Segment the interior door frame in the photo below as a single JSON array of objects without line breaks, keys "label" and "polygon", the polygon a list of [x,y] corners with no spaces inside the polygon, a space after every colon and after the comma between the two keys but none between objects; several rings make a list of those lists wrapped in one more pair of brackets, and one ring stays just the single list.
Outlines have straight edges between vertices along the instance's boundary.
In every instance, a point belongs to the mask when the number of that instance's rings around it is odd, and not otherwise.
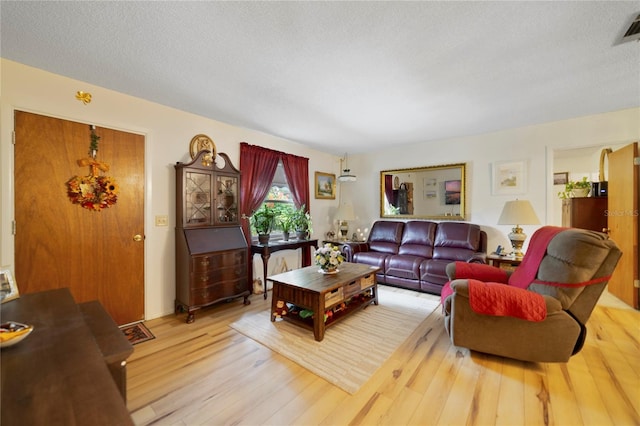
[{"label": "interior door frame", "polygon": [[[15,187],[14,183],[15,173],[14,157],[15,153],[15,146],[13,142],[7,150],[0,143],[0,162],[3,172],[0,176],[0,183],[2,187],[0,205],[5,206],[0,211],[0,225],[3,230],[3,236],[0,248],[0,265],[7,266],[13,269],[15,265],[15,237],[13,229],[15,221]],[[44,111],[12,105],[5,111],[9,118],[0,118],[3,123],[10,123],[10,126],[6,126],[7,130],[11,135],[11,140],[14,141],[15,127],[14,119],[16,111],[21,111],[45,116],[57,119],[71,121],[88,125],[92,124],[97,126],[139,135],[144,138],[144,175],[143,205],[144,209],[143,220],[143,231],[145,236],[149,234],[149,224],[153,222],[149,220],[151,201],[151,159],[147,153],[150,149],[149,142],[148,129],[134,129],[117,125],[112,123],[95,120],[88,121],[86,117],[82,118],[78,117],[62,116],[48,111]],[[143,306],[143,319],[147,319],[149,304],[149,287],[147,270],[150,264],[149,251],[146,238],[142,240],[144,253],[143,258],[143,289],[144,293]],[[9,167],[4,167],[6,163]]]}]

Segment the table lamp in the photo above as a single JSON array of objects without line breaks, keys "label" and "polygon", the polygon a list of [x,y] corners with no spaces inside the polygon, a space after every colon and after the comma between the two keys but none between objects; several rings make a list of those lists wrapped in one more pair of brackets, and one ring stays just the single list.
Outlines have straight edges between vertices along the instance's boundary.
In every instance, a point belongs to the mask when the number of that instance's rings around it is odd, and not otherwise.
[{"label": "table lamp", "polygon": [[498,225],[515,225],[508,237],[513,247],[515,258],[519,260],[523,258],[522,248],[527,236],[519,225],[534,225],[540,223],[538,218],[533,208],[528,200],[519,200],[515,200],[506,202],[498,221]]},{"label": "table lamp", "polygon": [[355,216],[353,206],[351,203],[341,203],[336,213],[336,219],[338,219],[339,225],[339,229],[340,239],[344,241],[348,239],[348,220],[354,220]]}]

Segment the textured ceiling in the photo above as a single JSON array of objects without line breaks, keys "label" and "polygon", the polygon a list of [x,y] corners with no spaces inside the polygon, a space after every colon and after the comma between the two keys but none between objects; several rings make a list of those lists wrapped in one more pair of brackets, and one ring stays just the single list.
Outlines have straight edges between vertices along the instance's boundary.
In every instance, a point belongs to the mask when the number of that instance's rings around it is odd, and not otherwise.
[{"label": "textured ceiling", "polygon": [[259,130],[336,154],[365,152],[394,144],[415,143],[481,133],[640,106],[640,42],[620,43],[621,37],[640,10],[640,1],[540,2],[184,2],[0,2],[0,53],[4,58],[239,126]]}]

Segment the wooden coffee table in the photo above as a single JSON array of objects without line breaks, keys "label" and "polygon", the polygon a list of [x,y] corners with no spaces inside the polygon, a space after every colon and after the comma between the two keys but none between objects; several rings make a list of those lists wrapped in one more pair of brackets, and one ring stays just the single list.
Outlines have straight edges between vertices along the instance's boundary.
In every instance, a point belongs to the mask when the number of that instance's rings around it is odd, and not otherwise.
[{"label": "wooden coffee table", "polygon": [[[344,318],[366,307],[372,303],[378,305],[377,283],[375,277],[380,268],[362,264],[350,263],[342,263],[337,274],[324,274],[319,272],[318,266],[310,266],[267,277],[273,284],[273,290],[271,310],[271,322],[276,320],[279,305],[289,303],[314,312],[313,317],[303,318],[299,314],[288,313],[281,318],[313,330],[315,341],[323,341],[325,329],[338,322]],[[324,316],[325,312],[331,309],[333,314],[325,323]]]}]

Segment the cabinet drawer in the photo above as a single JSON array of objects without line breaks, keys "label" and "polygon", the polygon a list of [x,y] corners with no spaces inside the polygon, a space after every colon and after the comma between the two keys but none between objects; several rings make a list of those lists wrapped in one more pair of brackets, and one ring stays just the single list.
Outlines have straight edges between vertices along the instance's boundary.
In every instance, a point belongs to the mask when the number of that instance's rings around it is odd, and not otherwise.
[{"label": "cabinet drawer", "polygon": [[356,279],[343,286],[343,293],[345,298],[347,298],[353,295],[358,293],[362,291],[361,283],[359,279]]},{"label": "cabinet drawer", "polygon": [[247,268],[243,265],[238,265],[236,266],[226,267],[213,270],[204,271],[191,274],[191,287],[200,289],[217,283],[242,279],[247,277]]},{"label": "cabinet drawer", "polygon": [[344,296],[343,289],[342,287],[339,288],[325,294],[325,307],[329,307],[344,300]]},{"label": "cabinet drawer", "polygon": [[211,254],[200,256],[193,256],[191,263],[191,270],[194,272],[204,271],[232,265],[246,265],[245,259],[246,257],[246,250],[239,250],[228,252]]},{"label": "cabinet drawer", "polygon": [[191,305],[205,305],[222,299],[231,298],[243,294],[244,292],[248,292],[248,284],[246,279],[240,279],[238,280],[234,280],[216,283],[205,288],[195,289],[191,291]]},{"label": "cabinet drawer", "polygon": [[375,283],[376,277],[374,273],[365,276],[361,278],[360,279],[360,288],[363,289],[373,286]]}]

